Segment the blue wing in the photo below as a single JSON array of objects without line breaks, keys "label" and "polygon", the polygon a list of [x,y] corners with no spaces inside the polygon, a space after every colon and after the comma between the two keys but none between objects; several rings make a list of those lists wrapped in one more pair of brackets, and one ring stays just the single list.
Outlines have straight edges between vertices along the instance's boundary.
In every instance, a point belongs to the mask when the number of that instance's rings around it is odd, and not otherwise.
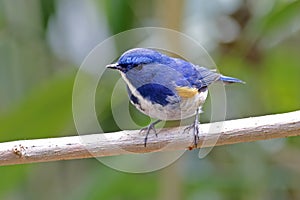
[{"label": "blue wing", "polygon": [[[179,80],[176,82],[179,86],[183,86],[187,87],[196,88],[199,90],[207,88],[207,86],[211,84],[219,79],[221,75],[204,67],[200,67],[188,62],[181,59],[176,58],[172,59],[175,61],[174,64],[170,64],[173,68],[181,73],[185,79],[185,81]],[[190,85],[186,85],[186,80],[189,84]]]},{"label": "blue wing", "polygon": [[194,65],[193,64],[183,60],[181,59],[176,58],[172,59],[175,61],[173,65],[172,63],[171,66],[175,69],[179,71],[185,78],[189,83],[191,85],[186,85],[186,82],[180,80],[176,83],[180,86],[188,86],[192,88],[196,88],[195,87],[199,90],[205,88],[211,84],[216,81],[220,81],[227,84],[228,83],[245,83],[245,82],[239,79],[222,75],[216,72],[206,68]]}]

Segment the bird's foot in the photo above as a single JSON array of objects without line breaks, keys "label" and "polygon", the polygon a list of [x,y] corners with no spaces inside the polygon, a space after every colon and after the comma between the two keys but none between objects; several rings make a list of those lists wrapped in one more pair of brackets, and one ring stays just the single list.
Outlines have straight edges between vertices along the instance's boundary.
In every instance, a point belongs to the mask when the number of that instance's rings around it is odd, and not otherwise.
[{"label": "bird's foot", "polygon": [[183,132],[184,133],[188,132],[189,134],[190,130],[193,130],[194,140],[194,146],[196,149],[199,141],[199,135],[200,129],[199,127],[200,123],[195,121],[194,123],[186,127]]},{"label": "bird's foot", "polygon": [[194,141],[194,145],[195,146],[191,147],[191,149],[196,148],[197,148],[197,145],[199,141],[199,135],[200,129],[199,124],[200,124],[199,120],[200,108],[197,108],[194,122],[193,124],[189,126],[184,129],[183,133],[185,133],[186,129],[187,130],[191,131],[189,130],[193,129]]},{"label": "bird's foot", "polygon": [[144,140],[144,147],[146,147],[148,136],[151,130],[153,130],[154,133],[157,138],[157,133],[155,127],[155,125],[161,121],[162,120],[158,120],[152,123],[146,127],[142,128],[139,133],[141,133],[145,131],[146,131],[146,134]]}]

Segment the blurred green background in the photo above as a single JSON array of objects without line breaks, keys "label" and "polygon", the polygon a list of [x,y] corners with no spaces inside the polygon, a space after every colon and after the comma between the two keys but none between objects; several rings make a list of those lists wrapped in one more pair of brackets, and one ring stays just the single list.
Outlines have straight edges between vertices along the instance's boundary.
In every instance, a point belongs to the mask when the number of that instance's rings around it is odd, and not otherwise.
[{"label": "blurred green background", "polygon": [[[71,106],[73,82],[77,71],[84,58],[93,47],[110,36],[132,28],[148,26],[156,26],[174,29],[189,35],[199,42],[208,50],[222,73],[234,76],[246,81],[247,85],[233,85],[226,88],[227,96],[227,119],[287,112],[300,109],[300,1],[290,0],[265,0],[261,1],[241,0],[156,0],[148,1],[126,0],[32,0],[23,1],[0,0],[0,142],[15,140],[76,135],[76,130],[73,123]],[[196,151],[187,152],[176,162],[163,170],[146,174],[129,174],[116,171],[103,165],[95,159],[78,160],[0,167],[0,199],[146,199],[231,199],[300,199],[300,137],[216,147],[205,159],[199,159]],[[106,132],[118,130],[112,118],[109,98],[99,100],[98,111],[106,116],[100,120]],[[111,94],[112,85],[120,76],[115,73],[109,73],[103,81],[106,94]],[[143,119],[138,123],[146,124],[149,120],[131,108],[133,113]]]}]

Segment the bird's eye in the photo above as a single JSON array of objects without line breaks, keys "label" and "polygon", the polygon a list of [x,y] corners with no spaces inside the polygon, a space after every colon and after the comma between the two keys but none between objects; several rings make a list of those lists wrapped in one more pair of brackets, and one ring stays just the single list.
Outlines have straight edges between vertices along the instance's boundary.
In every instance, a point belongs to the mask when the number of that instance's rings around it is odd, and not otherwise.
[{"label": "bird's eye", "polygon": [[135,69],[140,71],[141,69],[142,71],[143,65],[144,64],[140,64],[136,66]]}]

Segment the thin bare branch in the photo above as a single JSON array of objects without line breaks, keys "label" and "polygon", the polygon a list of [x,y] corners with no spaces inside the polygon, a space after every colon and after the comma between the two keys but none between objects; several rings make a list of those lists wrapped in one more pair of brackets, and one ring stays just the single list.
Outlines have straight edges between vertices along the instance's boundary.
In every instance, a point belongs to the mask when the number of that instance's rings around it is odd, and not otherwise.
[{"label": "thin bare branch", "polygon": [[[143,142],[144,136],[139,134],[139,130],[127,131],[122,131],[113,133],[97,134],[56,138],[24,140],[0,143],[0,166],[7,165],[64,160],[79,159],[84,158],[110,156],[125,154],[141,153],[167,151],[189,149],[193,149],[193,137],[192,133],[183,133],[184,127],[161,129],[157,138],[151,134],[148,140],[147,147],[145,147]],[[229,121],[204,124],[200,126],[201,133],[199,143],[199,148],[230,144],[287,137],[300,135],[300,110],[295,112],[234,120]]]}]

